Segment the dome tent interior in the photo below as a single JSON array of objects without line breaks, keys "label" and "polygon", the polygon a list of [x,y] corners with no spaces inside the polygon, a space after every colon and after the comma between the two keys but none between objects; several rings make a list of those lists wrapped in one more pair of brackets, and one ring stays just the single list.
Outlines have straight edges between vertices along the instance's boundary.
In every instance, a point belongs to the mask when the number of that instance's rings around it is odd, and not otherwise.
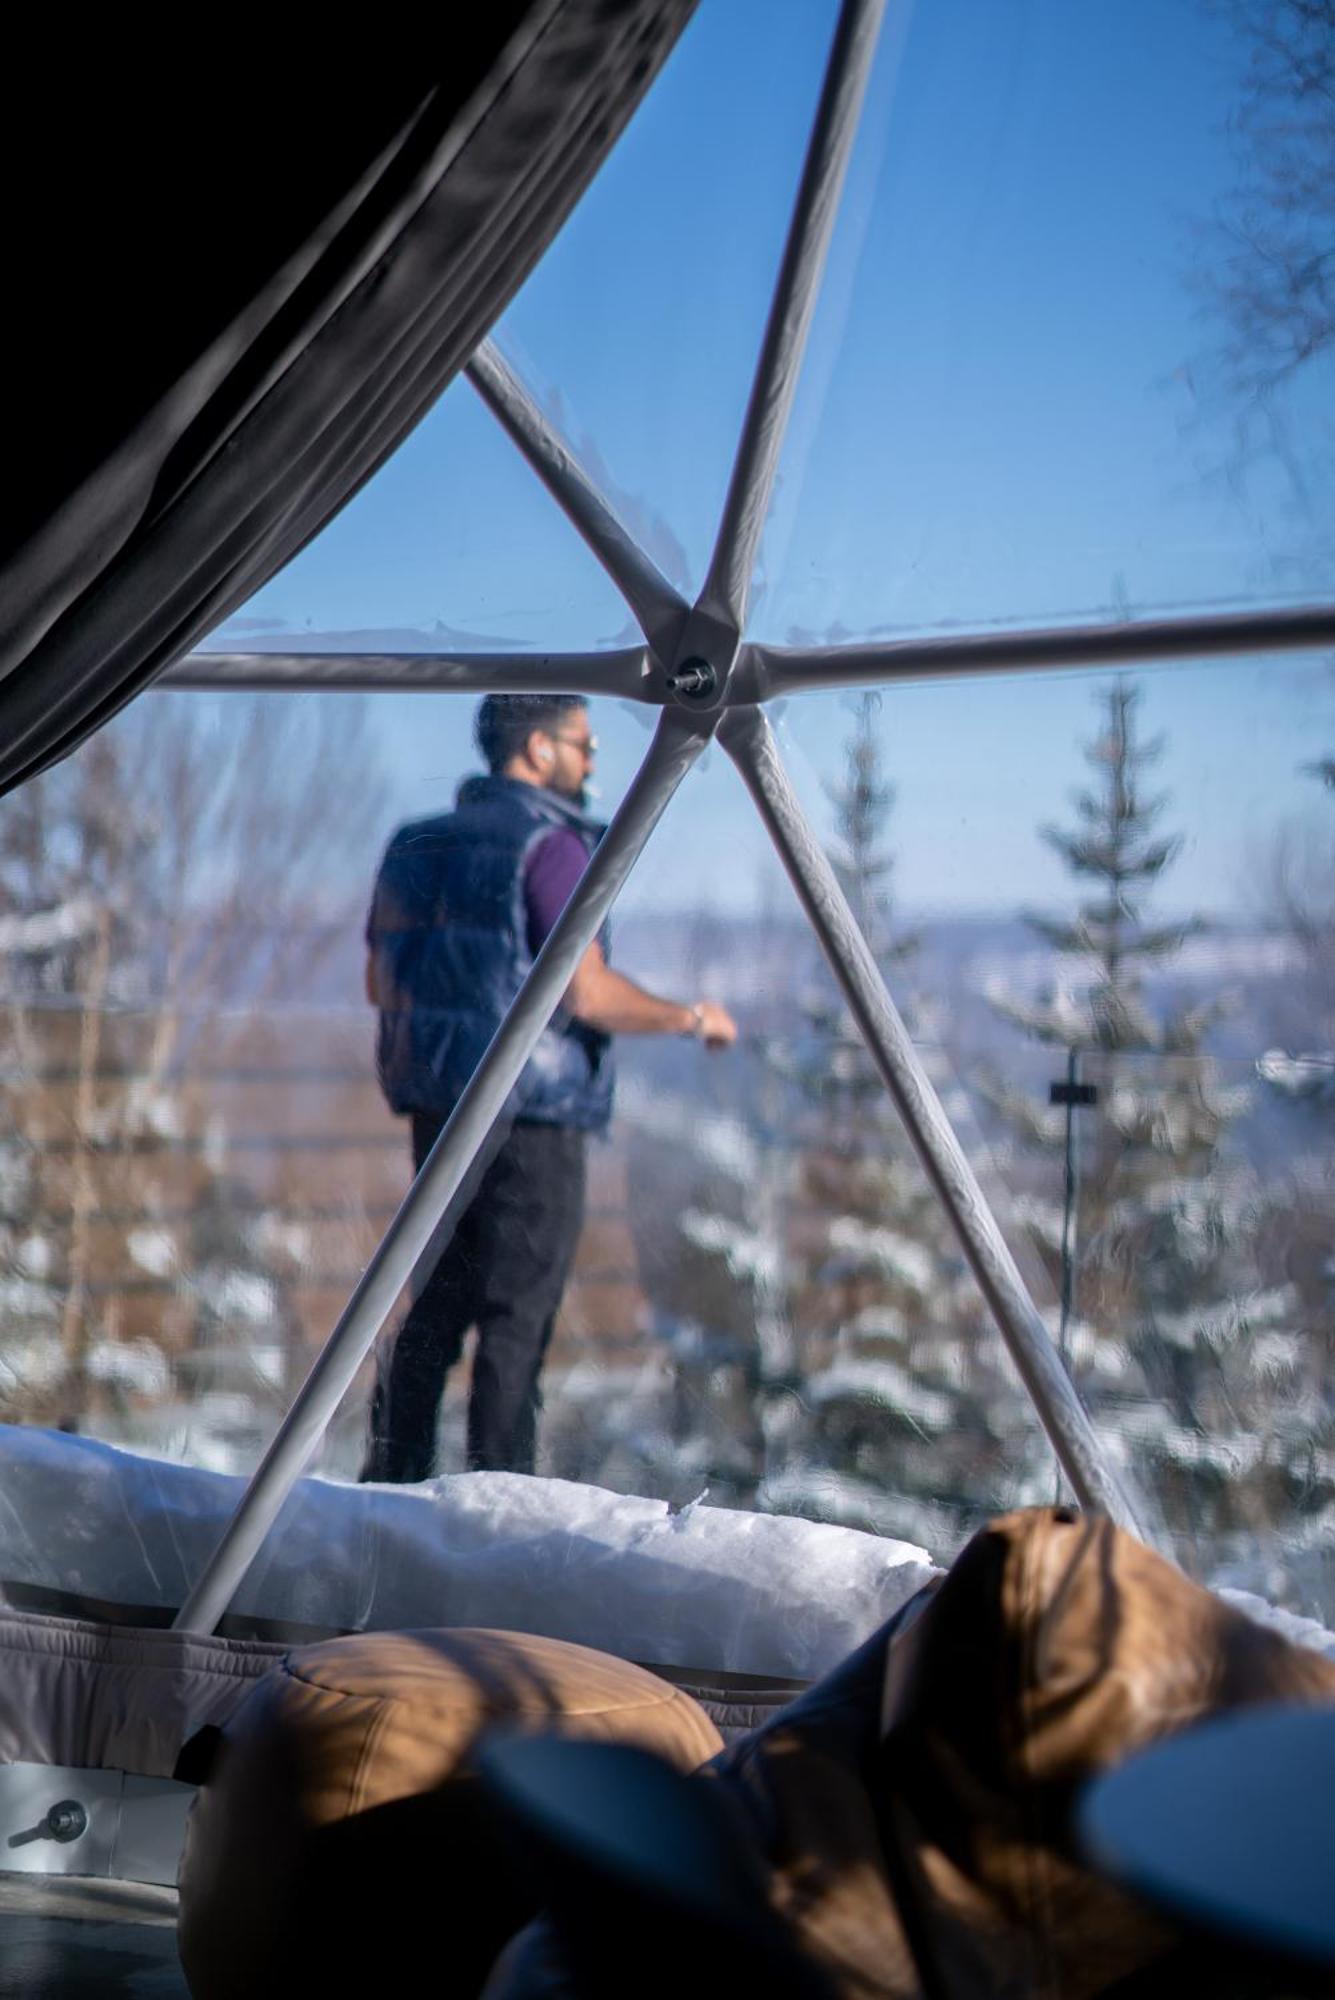
[{"label": "dome tent interior", "polygon": [[[123,525],[109,535],[106,509],[113,505],[82,466],[52,518],[0,699],[12,705],[6,783],[33,775],[155,678],[194,697],[232,692],[548,689],[604,697],[658,712],[649,751],[507,1023],[241,1494],[195,1487],[79,1440],[15,1434],[16,1506],[27,1566],[10,1556],[6,1590],[21,1619],[139,1607],[145,1631],[169,1622],[207,1654],[209,1634],[231,1613],[250,1618],[228,1643],[259,1672],[289,1625],[318,1631],[373,1627],[382,1613],[368,1608],[378,1582],[412,1569],[390,1511],[400,1496],[293,1492],[500,1112],[535,1038],[679,788],[687,812],[695,770],[715,740],[742,778],[1071,1490],[1090,1508],[1154,1537],[1155,1524],[1075,1392],[1051,1324],[1037,1303],[786,768],[766,707],[835,689],[1313,651],[1335,638],[1335,611],[1311,551],[1264,547],[1280,515],[1264,507],[1212,546],[1199,521],[1180,530],[1184,558],[1127,534],[1123,565],[1116,521],[1101,522],[1099,561],[1115,572],[1111,595],[1093,563],[1056,581],[1070,594],[1054,600],[1020,527],[1008,522],[1000,569],[1018,586],[1015,601],[953,590],[950,512],[958,489],[942,492],[944,535],[923,519],[917,557],[881,599],[873,554],[861,554],[845,532],[847,584],[840,584],[838,507],[831,498],[851,429],[867,412],[865,380],[854,358],[865,349],[868,274],[879,274],[882,212],[932,156],[913,114],[916,95],[933,81],[963,90],[912,10],[812,9],[800,33],[829,43],[820,84],[781,99],[796,128],[810,122],[809,142],[790,162],[791,213],[769,246],[774,292],[748,332],[755,357],[749,385],[732,383],[736,419],[729,431],[710,407],[717,478],[692,482],[650,422],[630,441],[586,432],[578,448],[565,431],[562,403],[536,394],[513,356],[538,347],[535,325],[526,321],[522,291],[496,341],[478,341],[532,264],[683,24],[685,7],[535,8],[522,23],[499,23],[495,49],[480,49],[467,100],[471,133],[486,140],[499,120],[479,112],[494,61],[518,92],[537,63],[533,104],[547,107],[554,150],[564,145],[559,201],[540,203],[531,187],[496,189],[489,254],[462,258],[477,280],[460,287],[451,272],[439,278],[450,307],[411,348],[410,378],[386,390],[386,373],[404,357],[403,327],[379,322],[395,229],[403,249],[404,299],[421,297],[411,232],[425,186],[446,197],[458,146],[459,99],[407,117],[399,104],[390,149],[355,162],[355,173],[382,172],[366,228],[323,235],[325,262],[306,266],[280,310],[262,316],[287,344],[263,356],[263,382],[227,349],[227,393],[218,407],[228,443],[191,407],[192,421],[168,438],[160,422],[135,439],[128,461],[151,500],[125,535],[124,484],[108,488]],[[358,644],[358,632],[387,621],[335,612],[328,644],[280,636],[241,650],[243,620],[203,641],[348,500],[463,364],[467,379],[436,407],[471,394],[564,515],[625,604],[622,628],[609,643],[603,584],[571,587],[569,603],[545,629],[507,644],[464,630],[466,612],[420,644]],[[595,1637],[613,1651],[695,1672],[814,1679],[848,1640],[864,1635],[923,1578],[923,1551],[892,1543],[868,1551],[850,1535],[842,1555],[808,1553],[813,1569],[847,1561],[851,1592],[866,1589],[863,1629],[822,1628],[795,1554],[784,1593],[760,1602],[752,1636],[679,1645],[661,1626]],[[236,492],[210,490],[219,467],[247,464],[248,453],[273,451],[277,466],[309,419],[313,368],[292,363],[347,334],[322,380],[359,367],[374,415],[341,403],[357,431],[306,460],[295,491],[272,487],[275,507],[234,566]],[[111,1583],[95,1532],[79,1553],[33,1530],[50,1505],[38,1496],[67,1477],[110,1522],[132,1520],[143,1572]],[[583,1514],[568,1528],[598,1550],[591,1608],[614,1577],[630,1593],[653,1588],[629,1574],[650,1524],[626,1515],[627,1502],[608,1496],[600,1530]],[[701,1535],[699,1572],[720,1564],[735,1587],[752,1578],[752,1557],[725,1554],[713,1509],[658,1508],[654,1536],[675,1553]],[[1061,46],[1033,85],[1021,66],[1014,123],[993,136],[996,154],[1021,158],[997,172],[1012,199],[1025,187],[1026,122],[1057,88]],[[449,1584],[452,1621],[553,1631],[535,1588],[520,1578],[495,1584],[512,1615],[505,1620],[463,1609],[475,1600]],[[292,1562],[294,1506],[315,1509],[305,1532],[320,1572],[357,1580],[342,1602],[299,1602],[300,1561]],[[181,548],[218,528],[222,568],[191,570],[201,586],[190,601],[156,602]],[[210,1526],[187,1572],[173,1573],[145,1545],[164,1520],[179,1552],[178,1519]],[[605,99],[593,113],[581,99],[577,141],[563,105],[573,71],[583,75],[590,38],[616,52],[586,88]],[[498,1553],[532,1538],[520,1503],[502,1491],[481,1511]],[[100,1761],[87,1740],[10,1758],[86,1770]],[[635,463],[663,464],[666,493],[714,516],[701,521],[659,514],[650,474]],[[692,54],[712,10],[701,13],[649,97],[644,121]],[[998,572],[983,525],[959,526],[979,586]],[[703,1583],[692,1583],[690,1557],[672,1571],[670,1607],[702,1594],[698,1633],[709,1634]],[[387,1593],[386,1623],[423,1622],[411,1590]],[[808,1647],[781,1652],[774,1631],[793,1618],[811,1626]],[[984,272],[955,270],[934,303],[944,311]],[[658,420],[668,432],[687,376],[668,378]],[[707,292],[727,294],[726,243],[701,246],[722,267]],[[1002,425],[982,435],[978,452],[1015,450]],[[355,533],[358,501],[332,523],[332,534]],[[570,220],[595,206],[620,153]],[[1262,581],[1228,592],[1216,575],[1236,572]],[[443,1588],[428,1561],[422,1570],[425,1603]],[[542,212],[530,229],[511,222],[528,201]],[[41,1672],[31,1682],[31,1716],[43,1705]],[[1242,565],[1236,540],[1258,532]],[[1143,497],[1124,490],[1128,521]],[[630,466],[628,486],[612,475],[614,463]],[[297,325],[297,307],[315,304],[313,317]],[[623,34],[604,37],[608,19],[623,23]],[[600,364],[599,341],[590,342],[592,368]]]}]

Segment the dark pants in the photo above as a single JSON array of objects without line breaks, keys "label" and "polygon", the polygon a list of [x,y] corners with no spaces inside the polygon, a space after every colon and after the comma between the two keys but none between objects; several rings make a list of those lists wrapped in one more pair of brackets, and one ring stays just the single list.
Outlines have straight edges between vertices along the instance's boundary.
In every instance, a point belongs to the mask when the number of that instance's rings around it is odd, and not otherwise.
[{"label": "dark pants", "polygon": [[[477,1328],[467,1428],[467,1465],[473,1470],[533,1471],[541,1369],[580,1232],[584,1206],[585,1138],[578,1130],[534,1123],[516,1123],[491,1160],[435,1269],[422,1285],[397,1336],[387,1374],[375,1392],[364,1481],[414,1482],[433,1476],[439,1405],[448,1371],[459,1360],[468,1331]],[[414,1167],[419,1171],[444,1121],[431,1114],[412,1115]]]}]

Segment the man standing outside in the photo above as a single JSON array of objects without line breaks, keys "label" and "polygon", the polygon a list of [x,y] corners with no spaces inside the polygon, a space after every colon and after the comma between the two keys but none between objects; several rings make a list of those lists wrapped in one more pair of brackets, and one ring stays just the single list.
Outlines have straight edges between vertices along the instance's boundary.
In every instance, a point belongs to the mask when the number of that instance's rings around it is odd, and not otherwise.
[{"label": "man standing outside", "polygon": [[[727,1010],[705,999],[688,1004],[657,998],[607,964],[606,933],[587,950],[511,1101],[512,1122],[487,1164],[450,1241],[411,1306],[375,1396],[364,1479],[411,1483],[432,1476],[439,1399],[471,1327],[478,1330],[466,1431],[469,1469],[533,1471],[542,1366],[582,1224],[586,1135],[607,1128],[613,1097],[612,1035],[627,1033],[683,1035],[720,1049],[737,1039]],[[381,866],[368,919],[367,997],[380,1009],[378,1058],[381,1083],[393,1111],[410,1117],[414,1165],[419,1170],[604,831],[584,810],[596,745],[583,697],[538,695],[486,696],[478,709],[474,736],[488,773],[464,780],[453,812],[406,825],[393,836]]]}]

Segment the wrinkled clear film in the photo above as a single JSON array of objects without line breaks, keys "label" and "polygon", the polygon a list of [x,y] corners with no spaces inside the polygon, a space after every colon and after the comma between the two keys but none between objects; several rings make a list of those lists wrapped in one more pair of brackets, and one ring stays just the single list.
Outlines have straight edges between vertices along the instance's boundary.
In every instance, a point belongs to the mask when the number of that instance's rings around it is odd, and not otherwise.
[{"label": "wrinkled clear film", "polygon": [[763,553],[764,592],[752,614],[757,636],[790,644],[1304,602],[1329,593],[1330,425],[1335,393],[1322,255],[1330,233],[1328,118],[1312,81],[1330,70],[1329,18],[1300,7],[1204,6],[1190,0],[1090,11],[1043,0],[1007,9],[952,0],[889,14],[821,295]]},{"label": "wrinkled clear film", "polygon": [[[1330,825],[1311,716],[1332,716],[1328,668],[1319,661],[1149,673],[1134,683],[1059,675],[800,699],[778,716],[780,745],[950,1114],[1109,1447],[1148,1502],[1154,1532],[1195,1572],[1330,1617],[1322,1542],[1328,1511]],[[408,1134],[379,1096],[362,975],[365,901],[386,836],[400,819],[447,808],[474,759],[467,697],[224,697],[152,695],[5,810],[0,825],[7,894],[4,1415],[219,1473],[252,1469],[410,1181]],[[545,1371],[538,1472],[612,1492],[845,1523],[949,1555],[988,1513],[1057,1493],[1051,1454],[735,773],[714,750],[670,809],[624,894],[613,925],[613,960],[657,993],[725,1001],[742,1028],[737,1050],[716,1056],[675,1039],[621,1038],[617,1111],[607,1141],[592,1146],[586,1224]],[[1073,865],[1072,840],[1097,833],[1119,754],[1144,803],[1119,1015],[1111,1011],[1094,949],[1100,876]],[[350,1553],[285,1514],[255,1572],[324,1578],[353,1622],[395,1584],[375,1536]],[[595,703],[606,805],[623,792],[646,743],[641,714]],[[355,1480],[365,1446],[370,1363],[329,1431],[317,1468]],[[467,1371],[457,1369],[442,1404],[438,1465],[462,1470]],[[136,777],[150,754],[172,779],[148,801]],[[1051,1098],[1073,1081],[1094,1097],[1069,1107]]]},{"label": "wrinkled clear film", "polygon": [[[1235,1588],[1329,1623],[1333,1601],[1329,1527],[1335,1465],[1327,1361],[1332,1323],[1332,1200],[1325,1155],[1335,1072],[1330,1053],[1297,1057],[1251,1045],[1234,1030],[1180,1053],[1094,1053],[1081,1058],[1080,1078],[1097,1100],[1072,1110],[1071,1168],[1060,1173],[1061,1207],[1071,1217],[1064,1241],[1057,1233],[1056,1176],[1035,1200],[1034,1223],[1056,1284],[1068,1276],[1071,1306],[1065,1341],[1073,1370],[1105,1440],[1143,1494],[1154,1533],[1190,1574],[1215,1587]],[[1288,976],[1303,977],[1301,953],[1289,946]],[[1064,1129],[1066,1111],[1050,1112],[1049,1129]]]},{"label": "wrinkled clear film", "polygon": [[[1148,673],[1131,682],[1021,677],[793,703],[778,720],[786,757],[1093,1413],[1168,1546],[1194,1571],[1330,1617],[1328,1440],[1330,947],[1329,670],[1302,661]],[[1142,7],[1095,24],[1045,0],[1007,12],[953,3],[895,14],[884,39],[764,545],[755,630],[786,642],[1291,601],[1328,587],[1327,553],[1314,532],[1328,471],[1328,356],[1219,243],[1243,210],[1277,227],[1267,121],[1284,110],[1283,50],[1257,83],[1245,11]],[[378,1097],[360,963],[364,903],[386,835],[403,817],[447,808],[473,756],[466,698],[202,700],[153,695],[2,811],[11,1138],[3,1151],[4,1414],[237,1476],[253,1467],[409,1182],[408,1139]],[[942,1558],[990,1511],[1055,1492],[1050,1455],[731,770],[715,753],[670,811],[617,911],[616,960],[659,992],[726,1001],[743,1027],[736,1053],[627,1039],[613,1133],[593,1154],[586,1229],[546,1368],[539,1471],[600,1490],[840,1522],[918,1541]],[[507,315],[499,340],[674,583],[704,574],[833,14],[814,7],[765,37],[745,8],[704,11],[585,207]],[[524,650],[624,643],[625,606],[463,382],[380,477],[213,642],[232,650]],[[600,784],[614,802],[643,754],[647,717],[599,704]],[[320,1452],[321,1471],[352,1481],[365,1438],[368,1363]],[[258,1565],[332,1571],[348,1559],[286,1516]],[[465,1372],[455,1371],[441,1412],[440,1467],[461,1467]],[[720,112],[714,146],[679,157],[705,90]],[[384,1600],[369,1537],[349,1623]],[[1120,828],[1108,818],[1116,771],[1135,779]],[[1282,206],[1302,242],[1307,198]]]},{"label": "wrinkled clear film", "polygon": [[[826,831],[851,900],[875,930],[888,978],[1112,1460],[1139,1498],[1151,1536],[1193,1575],[1329,1621],[1331,1240],[1331,929],[1335,834],[1320,747],[1335,725],[1329,664],[1316,660],[1155,672],[1118,680],[1076,675],[804,700],[790,705],[782,741],[812,817]],[[968,1468],[984,1465],[991,1428],[983,1405],[957,1414],[934,1458],[942,1487],[955,1450]],[[933,1218],[916,1223],[908,1189],[886,1180],[883,1225],[930,1249]],[[916,1318],[928,1353],[949,1348],[929,1314],[949,1292],[938,1276]],[[948,1309],[957,1327],[971,1326],[967,1289]],[[992,1337],[982,1330],[965,1344],[979,1366]],[[1025,1463],[1008,1440],[1008,1470]]]},{"label": "wrinkled clear film", "polygon": [[275,1429],[398,1201],[395,1132],[375,1089],[372,1036],[361,994],[361,925],[370,878],[392,809],[371,706],[347,697],[220,697],[152,693],[0,809],[5,938],[5,1173],[0,1243],[6,1304],[0,1415],[227,1473],[249,1470]]},{"label": "wrinkled clear film", "polygon": [[[838,10],[831,0],[771,14],[753,7],[701,8],[597,179],[496,327],[493,339],[538,405],[668,581],[692,597],[706,573]],[[618,593],[464,378],[457,380],[391,459],[325,530],[208,642],[226,651],[501,651],[588,650],[634,642],[635,628]]]},{"label": "wrinkled clear film", "polygon": [[[751,621],[755,637],[790,644],[1297,604],[1328,593],[1332,352],[1320,278],[1328,228],[1329,135],[1302,80],[1329,60],[1329,29],[1299,9],[1147,1],[1095,15],[1046,0],[1008,8],[949,0],[888,12],[816,312],[762,550]],[[496,341],[667,578],[691,596],[707,569],[837,11],[830,4],[774,11],[748,3],[698,11],[650,96],[566,228],[502,317]],[[534,650],[624,644],[632,631],[618,594],[461,379],[350,506],[210,642],[232,650]]]}]

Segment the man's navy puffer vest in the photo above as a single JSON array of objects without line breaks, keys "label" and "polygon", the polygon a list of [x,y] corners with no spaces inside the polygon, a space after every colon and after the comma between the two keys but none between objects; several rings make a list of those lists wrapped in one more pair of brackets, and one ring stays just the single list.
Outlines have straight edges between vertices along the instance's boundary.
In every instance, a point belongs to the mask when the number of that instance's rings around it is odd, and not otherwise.
[{"label": "man's navy puffer vest", "polygon": [[[368,928],[382,1000],[392,994],[398,1003],[381,1008],[378,1052],[381,1083],[392,1110],[449,1114],[531,967],[522,874],[531,848],[557,825],[574,829],[591,853],[603,829],[554,793],[499,776],[466,779],[453,812],[406,825],[394,835],[381,866]],[[599,1131],[608,1124],[614,1088],[610,1039],[559,1012],[544,1033],[511,1098],[511,1111],[522,1120]]]}]

